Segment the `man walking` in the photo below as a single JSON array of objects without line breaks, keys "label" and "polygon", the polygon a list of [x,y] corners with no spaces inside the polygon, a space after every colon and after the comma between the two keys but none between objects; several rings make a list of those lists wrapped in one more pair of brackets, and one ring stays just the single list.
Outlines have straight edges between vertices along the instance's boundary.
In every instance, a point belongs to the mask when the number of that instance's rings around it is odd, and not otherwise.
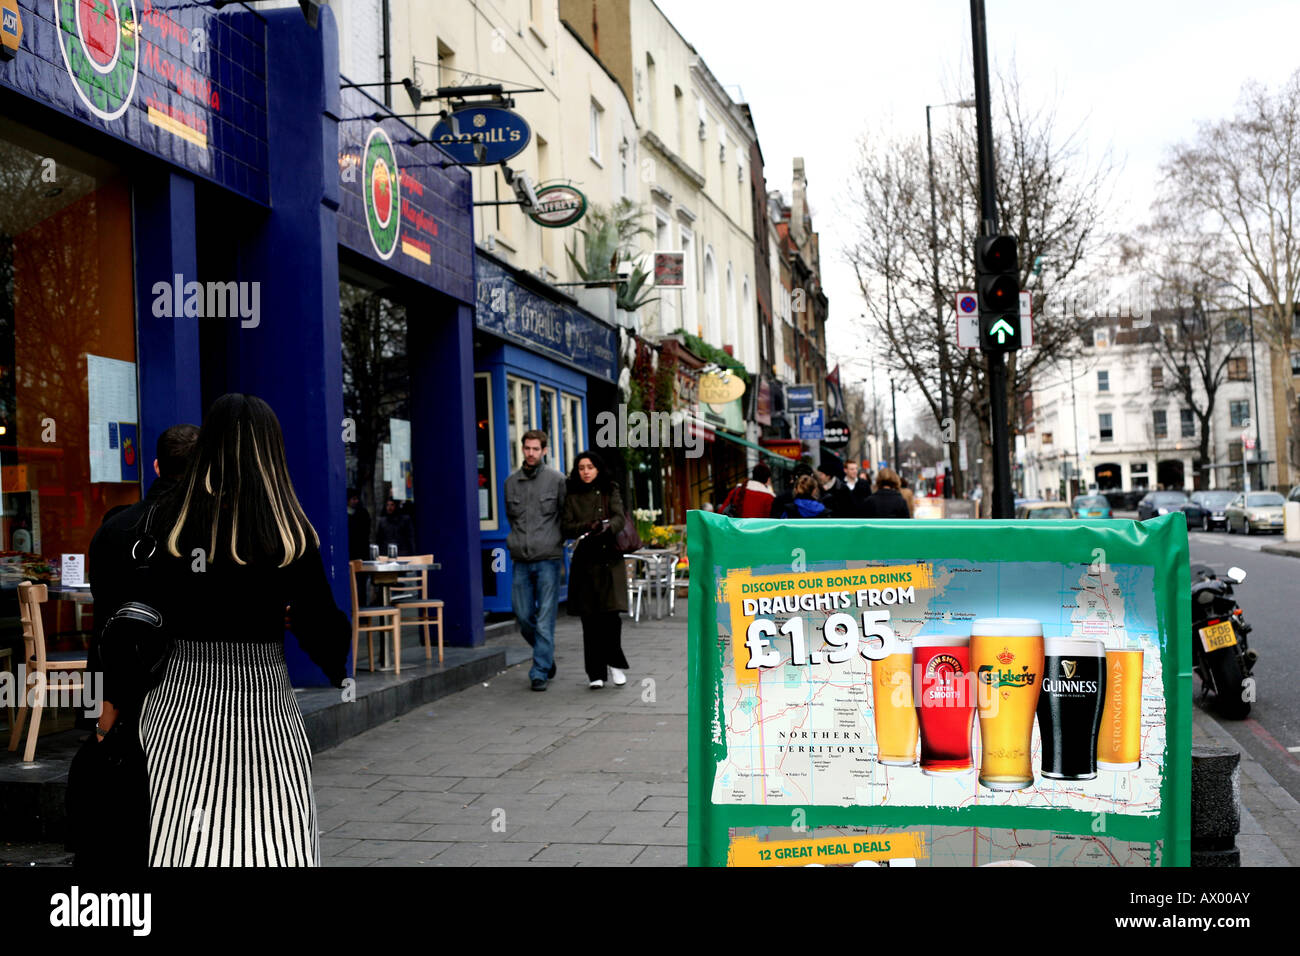
[{"label": "man walking", "polygon": [[565,497],[565,477],[559,472],[542,464],[542,458],[549,439],[541,430],[529,430],[522,437],[523,465],[507,478],[505,486],[506,515],[511,527],[507,542],[513,562],[512,605],[523,637],[533,648],[533,663],[529,673],[532,691],[545,691],[549,680],[555,677],[554,652],[554,633],[562,559],[563,538],[559,524]]}]

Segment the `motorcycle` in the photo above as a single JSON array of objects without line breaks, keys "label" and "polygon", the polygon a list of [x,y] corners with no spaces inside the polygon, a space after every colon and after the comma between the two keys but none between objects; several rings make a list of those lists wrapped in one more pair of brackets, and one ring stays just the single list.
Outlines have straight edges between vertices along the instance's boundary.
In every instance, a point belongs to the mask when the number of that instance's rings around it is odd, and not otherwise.
[{"label": "motorcycle", "polygon": [[1246,571],[1233,566],[1222,579],[1207,565],[1192,565],[1191,570],[1192,627],[1194,672],[1201,678],[1203,700],[1213,691],[1215,711],[1227,719],[1243,719],[1249,714],[1251,703],[1255,698],[1254,680],[1251,675],[1258,653],[1249,647],[1247,637],[1252,629],[1234,598],[1233,586],[1245,582]]}]

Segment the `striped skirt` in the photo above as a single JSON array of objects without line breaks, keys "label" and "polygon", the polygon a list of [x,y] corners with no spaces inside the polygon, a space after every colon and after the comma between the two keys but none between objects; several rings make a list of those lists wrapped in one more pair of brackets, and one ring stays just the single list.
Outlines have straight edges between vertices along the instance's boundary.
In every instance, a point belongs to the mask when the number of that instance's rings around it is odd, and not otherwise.
[{"label": "striped skirt", "polygon": [[290,684],[282,643],[178,641],[160,684],[145,697],[140,720],[140,736],[148,767],[151,823],[149,856],[150,866],[316,866],[320,857],[312,779],[312,757],[302,718]]}]

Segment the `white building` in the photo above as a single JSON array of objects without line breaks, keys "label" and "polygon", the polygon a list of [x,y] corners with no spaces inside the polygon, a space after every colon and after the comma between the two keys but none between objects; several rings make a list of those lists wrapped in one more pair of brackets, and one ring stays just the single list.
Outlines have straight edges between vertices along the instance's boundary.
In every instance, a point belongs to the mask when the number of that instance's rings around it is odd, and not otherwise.
[{"label": "white building", "polygon": [[[1032,420],[1017,450],[1024,494],[1043,497],[1068,492],[1068,481],[1078,468],[1080,490],[1241,488],[1244,447],[1243,431],[1253,438],[1255,401],[1251,379],[1249,342],[1242,339],[1228,363],[1210,420],[1210,459],[1198,477],[1199,421],[1174,384],[1174,377],[1161,361],[1151,342],[1157,331],[1149,319],[1116,317],[1095,319],[1090,328],[1091,342],[1074,361],[1047,366],[1035,379],[1032,391]],[[1258,342],[1255,366],[1260,379],[1258,389],[1264,417],[1260,424],[1264,436],[1272,435],[1271,384],[1267,348]],[[1197,404],[1204,406],[1203,389],[1196,387]],[[1194,368],[1191,379],[1199,386]]]}]

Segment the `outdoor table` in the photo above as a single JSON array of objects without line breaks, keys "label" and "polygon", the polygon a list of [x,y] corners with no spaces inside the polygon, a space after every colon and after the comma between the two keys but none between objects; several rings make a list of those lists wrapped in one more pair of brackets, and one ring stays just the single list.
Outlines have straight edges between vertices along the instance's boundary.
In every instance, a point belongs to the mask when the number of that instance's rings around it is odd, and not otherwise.
[{"label": "outdoor table", "polygon": [[[371,582],[379,586],[381,593],[380,607],[393,607],[390,597],[391,589],[398,583],[401,576],[411,572],[414,568],[421,567],[431,570],[441,570],[441,564],[436,562],[421,566],[411,565],[408,561],[400,557],[363,561],[360,570],[369,576]],[[395,665],[390,661],[389,642],[385,640],[380,642],[381,648],[379,671],[392,671]],[[401,611],[398,606],[399,619]]]},{"label": "outdoor table", "polygon": [[673,570],[679,558],[677,552],[666,549],[644,548],[634,553],[645,558],[650,562],[649,576],[655,605],[655,619],[661,619],[664,615],[664,599],[672,583]]}]

